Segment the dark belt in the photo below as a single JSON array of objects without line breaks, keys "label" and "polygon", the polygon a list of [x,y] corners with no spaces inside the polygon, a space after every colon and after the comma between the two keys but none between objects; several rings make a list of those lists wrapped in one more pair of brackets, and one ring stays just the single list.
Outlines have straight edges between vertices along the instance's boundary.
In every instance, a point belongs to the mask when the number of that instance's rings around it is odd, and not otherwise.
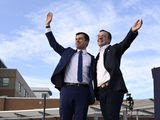
[{"label": "dark belt", "polygon": [[88,84],[76,83],[64,83],[64,86],[71,86],[84,87],[89,87],[89,85]]}]

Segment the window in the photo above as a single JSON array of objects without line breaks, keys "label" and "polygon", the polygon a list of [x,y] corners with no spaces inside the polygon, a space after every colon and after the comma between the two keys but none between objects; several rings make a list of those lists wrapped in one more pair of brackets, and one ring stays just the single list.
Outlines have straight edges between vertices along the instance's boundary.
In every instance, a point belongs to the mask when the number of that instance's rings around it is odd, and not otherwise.
[{"label": "window", "polygon": [[19,87],[19,92],[21,92],[21,84],[20,81],[18,85],[19,85],[18,89]]},{"label": "window", "polygon": [[28,95],[28,93],[25,89],[24,91],[24,96],[27,97]]},{"label": "window", "polygon": [[9,80],[11,79],[7,78],[0,78],[0,87],[7,87],[9,84]]},{"label": "window", "polygon": [[9,84],[9,78],[3,78],[3,86],[8,86]]}]

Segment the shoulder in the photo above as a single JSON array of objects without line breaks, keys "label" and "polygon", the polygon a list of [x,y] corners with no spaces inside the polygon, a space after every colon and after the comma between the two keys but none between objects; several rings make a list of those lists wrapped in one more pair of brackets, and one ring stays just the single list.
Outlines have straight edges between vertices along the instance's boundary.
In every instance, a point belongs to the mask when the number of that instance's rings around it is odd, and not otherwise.
[{"label": "shoulder", "polygon": [[66,47],[68,48],[65,48],[65,52],[71,52],[69,53],[76,52],[76,50],[70,47]]},{"label": "shoulder", "polygon": [[67,47],[66,50],[76,51],[76,50],[70,47]]},{"label": "shoulder", "polygon": [[114,50],[118,48],[120,44],[118,43],[117,43],[113,45],[110,45],[109,50]]}]

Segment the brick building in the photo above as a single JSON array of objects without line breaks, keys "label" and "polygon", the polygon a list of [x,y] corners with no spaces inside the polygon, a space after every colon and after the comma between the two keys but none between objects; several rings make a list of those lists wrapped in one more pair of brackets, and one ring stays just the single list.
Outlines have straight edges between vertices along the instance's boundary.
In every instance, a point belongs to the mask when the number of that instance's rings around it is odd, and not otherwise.
[{"label": "brick building", "polygon": [[0,96],[16,97],[35,97],[35,96],[31,89],[25,81],[21,75],[18,71],[17,69],[16,69],[0,68]]}]

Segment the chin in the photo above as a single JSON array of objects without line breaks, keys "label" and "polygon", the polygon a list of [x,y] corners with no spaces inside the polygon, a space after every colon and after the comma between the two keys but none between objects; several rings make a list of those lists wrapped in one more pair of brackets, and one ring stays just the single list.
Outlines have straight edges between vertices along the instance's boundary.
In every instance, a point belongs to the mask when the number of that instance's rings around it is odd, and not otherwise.
[{"label": "chin", "polygon": [[99,47],[103,46],[103,44],[98,44]]},{"label": "chin", "polygon": [[80,49],[82,48],[77,46],[77,47],[75,48]]}]

